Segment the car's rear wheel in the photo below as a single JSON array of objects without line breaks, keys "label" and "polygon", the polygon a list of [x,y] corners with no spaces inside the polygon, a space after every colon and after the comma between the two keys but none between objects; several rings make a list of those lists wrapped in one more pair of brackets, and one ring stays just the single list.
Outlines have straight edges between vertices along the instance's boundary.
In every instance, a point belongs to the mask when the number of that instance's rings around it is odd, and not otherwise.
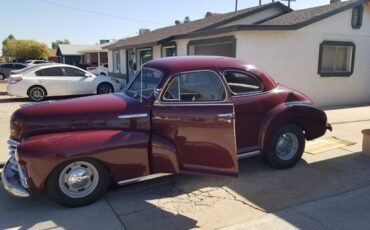
[{"label": "car's rear wheel", "polygon": [[1,73],[0,74],[0,80],[4,80],[5,79],[5,75]]},{"label": "car's rear wheel", "polygon": [[41,101],[45,99],[47,94],[46,90],[43,87],[39,86],[32,86],[28,91],[28,95],[30,99],[30,100],[35,101]]},{"label": "car's rear wheel", "polygon": [[105,94],[112,93],[114,92],[114,88],[113,87],[110,83],[105,82],[100,84],[99,84],[97,88],[97,94]]},{"label": "car's rear wheel", "polygon": [[274,137],[272,144],[269,151],[264,154],[269,164],[275,168],[284,169],[292,167],[300,160],[304,151],[305,145],[305,138],[302,130],[299,126],[292,124],[288,124],[279,129],[279,130]]},{"label": "car's rear wheel", "polygon": [[72,207],[76,207],[89,204],[100,198],[105,192],[111,181],[108,171],[102,164],[94,160],[88,159],[90,160],[82,160],[70,161],[57,167],[48,178],[47,187],[47,191],[50,197],[58,203],[65,206]]}]

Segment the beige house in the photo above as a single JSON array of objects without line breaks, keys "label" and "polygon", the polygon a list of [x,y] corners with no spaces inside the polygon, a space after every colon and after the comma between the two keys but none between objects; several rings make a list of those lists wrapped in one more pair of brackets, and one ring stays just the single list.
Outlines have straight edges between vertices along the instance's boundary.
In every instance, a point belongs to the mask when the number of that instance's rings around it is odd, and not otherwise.
[{"label": "beige house", "polygon": [[297,89],[308,95],[320,106],[327,106],[353,104],[370,103],[370,79],[369,75],[370,45],[370,8],[367,0],[352,0],[312,8],[294,11],[279,2],[264,5],[224,14],[215,14],[207,13],[206,18],[159,29],[131,38],[123,39],[104,47],[108,52],[109,73],[115,75],[129,79],[135,70],[148,60],[162,57],[188,55],[215,55],[235,57],[253,63],[267,71],[276,81]]}]

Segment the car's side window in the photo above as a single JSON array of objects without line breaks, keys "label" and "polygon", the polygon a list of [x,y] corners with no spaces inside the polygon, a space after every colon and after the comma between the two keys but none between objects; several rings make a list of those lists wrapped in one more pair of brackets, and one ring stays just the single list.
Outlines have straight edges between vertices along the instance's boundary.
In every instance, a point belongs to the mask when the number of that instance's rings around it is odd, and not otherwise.
[{"label": "car's side window", "polygon": [[225,79],[229,87],[233,94],[243,94],[260,92],[263,90],[263,86],[261,82],[255,77],[251,74],[235,71],[225,71],[224,74]]},{"label": "car's side window", "polygon": [[162,100],[166,102],[196,102],[217,101],[221,101],[225,100],[226,95],[225,90],[221,81],[219,77],[215,73],[208,71],[202,71],[200,72],[183,73],[175,76],[169,84],[163,96]]},{"label": "car's side window", "polygon": [[83,77],[85,76],[85,72],[82,71],[75,68],[67,67],[63,67],[65,77],[66,76],[72,76],[79,77]]},{"label": "car's side window", "polygon": [[41,70],[37,70],[39,71],[35,71],[35,75],[38,76],[44,76],[43,71]]},{"label": "car's side window", "polygon": [[21,69],[25,67],[24,65],[19,64],[15,64],[15,68],[17,69]]},{"label": "car's side window", "polygon": [[56,77],[63,76],[62,73],[61,68],[59,67],[50,67],[52,68],[48,68],[42,69],[43,76],[51,76]]}]

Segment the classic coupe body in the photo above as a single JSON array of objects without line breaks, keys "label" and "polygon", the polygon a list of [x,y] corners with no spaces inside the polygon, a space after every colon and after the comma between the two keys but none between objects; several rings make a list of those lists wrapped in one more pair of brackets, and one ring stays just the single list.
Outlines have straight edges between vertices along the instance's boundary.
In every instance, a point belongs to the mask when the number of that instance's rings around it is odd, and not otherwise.
[{"label": "classic coupe body", "polygon": [[238,159],[259,154],[263,155],[269,164],[280,169],[292,167],[300,160],[305,146],[305,140],[311,140],[324,135],[327,129],[331,129],[324,112],[312,105],[312,101],[301,93],[278,84],[264,72],[253,66],[233,58],[193,56],[158,59],[144,64],[123,92],[119,93],[50,102],[44,102],[23,107],[15,112],[11,119],[10,159],[3,170],[2,178],[5,189],[15,196],[26,197],[40,192],[45,189],[52,198],[63,205],[72,206],[84,205],[92,202],[101,196],[112,181],[119,184],[124,184],[161,173],[184,173],[226,176],[238,176]]}]

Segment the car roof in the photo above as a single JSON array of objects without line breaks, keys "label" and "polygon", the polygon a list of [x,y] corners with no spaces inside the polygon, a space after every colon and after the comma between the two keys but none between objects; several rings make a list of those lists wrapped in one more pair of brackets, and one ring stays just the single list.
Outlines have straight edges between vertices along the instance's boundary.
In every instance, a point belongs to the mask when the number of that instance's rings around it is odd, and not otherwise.
[{"label": "car roof", "polygon": [[176,57],[170,57],[153,60],[148,62],[144,64],[144,67],[157,69],[168,72],[180,72],[189,71],[197,69],[208,68],[234,68],[245,69],[247,63],[244,62],[238,59],[226,57],[216,56],[178,56]]},{"label": "car roof", "polygon": [[263,83],[266,90],[274,89],[277,86],[274,80],[265,72],[259,69],[255,66],[251,64],[235,58],[216,56],[176,56],[178,57],[173,57],[157,59],[148,62],[143,65],[144,68],[150,68],[154,69],[159,70],[165,75],[165,79],[174,74],[182,72],[187,72],[197,70],[206,70],[219,69],[228,70],[234,69],[243,70],[247,70],[260,78]]}]

